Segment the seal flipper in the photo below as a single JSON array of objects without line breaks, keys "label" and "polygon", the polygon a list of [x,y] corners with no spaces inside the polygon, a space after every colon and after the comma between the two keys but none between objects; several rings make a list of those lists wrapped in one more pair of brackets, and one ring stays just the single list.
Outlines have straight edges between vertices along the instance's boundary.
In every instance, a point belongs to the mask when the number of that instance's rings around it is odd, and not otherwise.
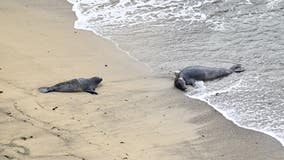
[{"label": "seal flipper", "polygon": [[242,72],[246,70],[240,65],[242,64],[236,64],[234,65],[229,69],[232,70],[232,71],[237,73]]},{"label": "seal flipper", "polygon": [[189,79],[186,81],[186,85],[192,85],[194,88],[196,86],[195,82],[197,81],[194,79]]},{"label": "seal flipper", "polygon": [[195,80],[192,84],[193,87],[195,88],[199,88],[199,84],[198,86]]},{"label": "seal flipper", "polygon": [[37,89],[40,90],[38,91],[42,93],[46,93],[50,92],[50,87],[41,87]]},{"label": "seal flipper", "polygon": [[94,90],[96,89],[89,89],[84,92],[86,92],[92,94],[98,95],[98,93]]},{"label": "seal flipper", "polygon": [[98,94],[98,93],[94,91],[86,90],[88,91],[84,91],[91,94],[99,95]]}]

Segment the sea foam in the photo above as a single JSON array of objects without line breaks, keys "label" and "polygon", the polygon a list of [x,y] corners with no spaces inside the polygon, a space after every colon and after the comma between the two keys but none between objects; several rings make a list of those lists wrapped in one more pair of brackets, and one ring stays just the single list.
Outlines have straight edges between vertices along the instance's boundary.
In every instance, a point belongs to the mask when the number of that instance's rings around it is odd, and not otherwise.
[{"label": "sea foam", "polygon": [[[206,83],[198,82],[198,87],[185,94],[191,98],[199,99],[208,103],[227,118],[243,128],[251,129],[265,133],[275,138],[284,146],[284,127],[283,110],[284,104],[283,95],[283,73],[282,60],[284,59],[281,48],[281,43],[278,47],[277,36],[280,40],[283,33],[278,33],[283,25],[282,10],[278,9],[283,0],[272,0],[262,1],[258,4],[249,0],[245,1],[193,0],[192,1],[176,0],[69,0],[77,17],[74,27],[78,29],[90,30],[101,36],[112,40],[132,57],[155,70],[162,68],[170,70],[174,70],[189,64],[202,64],[210,66],[214,63],[228,65],[237,62],[242,62],[248,70],[240,75],[234,74],[221,80]],[[162,64],[156,64],[156,60]],[[151,57],[155,53],[155,58]],[[127,39],[129,41],[120,41]]]}]

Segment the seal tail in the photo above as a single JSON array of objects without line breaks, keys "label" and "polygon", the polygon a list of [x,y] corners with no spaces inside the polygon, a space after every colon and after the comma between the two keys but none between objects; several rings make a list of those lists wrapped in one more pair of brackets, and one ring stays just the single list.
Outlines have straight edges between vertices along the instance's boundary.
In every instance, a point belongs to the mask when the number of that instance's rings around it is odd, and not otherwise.
[{"label": "seal tail", "polygon": [[240,65],[242,64],[236,64],[234,65],[230,68],[232,71],[237,73],[245,71],[245,69]]},{"label": "seal tail", "polygon": [[43,93],[47,93],[51,91],[50,88],[51,87],[42,87],[38,88],[39,92]]}]

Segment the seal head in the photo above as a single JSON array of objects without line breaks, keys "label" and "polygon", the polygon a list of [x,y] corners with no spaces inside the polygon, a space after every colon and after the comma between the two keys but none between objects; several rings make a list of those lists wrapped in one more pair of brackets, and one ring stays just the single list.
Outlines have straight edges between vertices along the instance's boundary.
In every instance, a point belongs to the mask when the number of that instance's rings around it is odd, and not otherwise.
[{"label": "seal head", "polygon": [[174,83],[177,88],[183,91],[185,91],[187,89],[185,80],[182,78],[176,78]]},{"label": "seal head", "polygon": [[99,84],[103,79],[99,77],[93,77],[89,79],[91,80],[90,81],[94,83],[95,84]]}]

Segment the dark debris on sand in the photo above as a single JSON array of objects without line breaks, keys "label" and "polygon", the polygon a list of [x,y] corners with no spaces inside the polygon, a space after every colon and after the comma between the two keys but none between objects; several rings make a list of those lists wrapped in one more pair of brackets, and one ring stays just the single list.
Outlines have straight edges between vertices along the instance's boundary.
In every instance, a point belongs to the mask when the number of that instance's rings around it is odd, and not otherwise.
[{"label": "dark debris on sand", "polygon": [[15,159],[13,157],[6,155],[4,155],[5,158],[10,159]]}]

